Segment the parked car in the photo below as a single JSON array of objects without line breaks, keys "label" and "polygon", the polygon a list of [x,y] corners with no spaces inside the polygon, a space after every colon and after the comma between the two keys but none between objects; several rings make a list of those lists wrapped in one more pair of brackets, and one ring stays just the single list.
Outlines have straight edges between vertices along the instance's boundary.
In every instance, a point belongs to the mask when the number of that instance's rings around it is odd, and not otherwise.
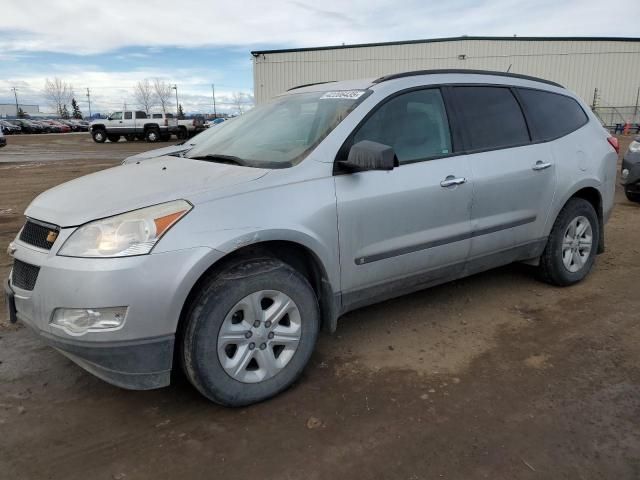
[{"label": "parked car", "polygon": [[78,124],[74,121],[70,119],[59,119],[55,121],[70,128],[70,131],[75,132],[81,131],[80,130],[79,124]]},{"label": "parked car", "polygon": [[199,143],[205,140],[215,132],[219,131],[223,128],[218,128],[216,129],[208,129],[203,131],[188,139],[174,145],[146,151],[128,157],[123,160],[122,164],[134,163],[166,155],[183,155]]},{"label": "parked car", "polygon": [[44,133],[44,127],[41,125],[26,119],[17,119],[13,120],[8,121],[15,125],[20,126],[23,133]]},{"label": "parked car", "polygon": [[6,146],[7,141],[6,140],[6,136],[4,135],[3,128],[5,128],[0,125],[0,147],[2,147]]},{"label": "parked car", "polygon": [[226,121],[225,120],[225,119],[220,117],[219,118],[215,118],[212,120],[207,121],[205,125],[206,127],[207,128],[221,124]]},{"label": "parked car", "polygon": [[67,125],[55,120],[41,120],[40,123],[44,125],[46,130],[48,130],[48,133],[69,133],[72,129]]},{"label": "parked car", "polygon": [[13,124],[8,121],[4,120],[0,120],[0,127],[6,135],[9,135],[22,133],[22,129],[20,126]]},{"label": "parked car", "polygon": [[621,183],[624,189],[626,197],[630,201],[640,203],[640,136],[636,136],[630,144],[628,149],[623,158],[621,173]]},{"label": "parked car", "polygon": [[325,83],[294,89],[246,113],[178,158],[167,156],[96,172],[41,193],[26,209],[27,221],[9,249],[15,259],[6,294],[11,320],[27,322],[42,339],[100,378],[124,388],[149,389],[169,385],[171,369],[182,366],[189,380],[205,397],[224,405],[241,406],[264,400],[289,387],[300,375],[312,354],[319,330],[335,331],[339,315],[359,307],[516,261],[534,264],[542,279],[556,286],[573,285],[586,277],[604,246],[604,226],[613,208],[618,146],[584,102],[558,84],[522,75],[458,70],[401,73],[370,80]]},{"label": "parked car", "polygon": [[175,128],[170,125],[169,117],[164,114],[157,114],[161,116],[149,116],[143,111],[118,111],[110,114],[107,119],[102,119],[91,122],[90,131],[95,142],[102,143],[108,140],[112,142],[116,142],[124,135],[128,140],[145,139],[150,142],[156,142],[162,140],[168,140]]}]

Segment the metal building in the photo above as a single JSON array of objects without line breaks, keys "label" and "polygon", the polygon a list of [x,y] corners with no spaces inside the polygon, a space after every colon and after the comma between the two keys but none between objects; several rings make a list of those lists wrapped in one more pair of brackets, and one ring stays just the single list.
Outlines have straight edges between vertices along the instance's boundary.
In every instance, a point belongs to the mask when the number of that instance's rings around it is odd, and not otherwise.
[{"label": "metal building", "polygon": [[[17,108],[15,103],[9,103],[5,104],[0,102],[0,117],[16,117]],[[18,108],[22,109],[24,113],[29,114],[39,114],[39,105],[29,105],[20,103]]]},{"label": "metal building", "polygon": [[413,70],[455,68],[507,71],[535,76],[558,82],[578,94],[590,105],[595,105],[602,115],[611,115],[615,117],[635,116],[638,122],[638,105],[640,89],[640,38],[571,37],[464,37],[395,42],[277,50],[253,51],[254,95],[258,104],[294,86],[325,81],[377,77],[387,74]]}]

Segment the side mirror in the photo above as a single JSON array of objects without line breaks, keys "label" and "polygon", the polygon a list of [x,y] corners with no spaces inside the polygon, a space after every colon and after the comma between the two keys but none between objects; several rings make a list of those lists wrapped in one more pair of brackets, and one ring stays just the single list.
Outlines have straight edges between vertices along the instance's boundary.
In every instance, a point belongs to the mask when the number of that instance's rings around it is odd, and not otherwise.
[{"label": "side mirror", "polygon": [[350,148],[347,160],[339,162],[339,165],[345,170],[352,172],[375,170],[391,170],[399,165],[398,160],[391,146],[367,140],[363,140],[355,144]]}]

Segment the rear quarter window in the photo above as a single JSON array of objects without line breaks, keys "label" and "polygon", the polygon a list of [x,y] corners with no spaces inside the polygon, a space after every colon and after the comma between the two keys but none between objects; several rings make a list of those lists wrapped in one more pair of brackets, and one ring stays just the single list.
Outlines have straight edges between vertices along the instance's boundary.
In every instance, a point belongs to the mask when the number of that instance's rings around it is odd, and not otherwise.
[{"label": "rear quarter window", "polygon": [[573,132],[587,123],[588,117],[575,99],[563,95],[545,91],[519,88],[518,92],[526,112],[527,118],[532,128],[532,134],[534,141],[543,141],[558,138]]}]

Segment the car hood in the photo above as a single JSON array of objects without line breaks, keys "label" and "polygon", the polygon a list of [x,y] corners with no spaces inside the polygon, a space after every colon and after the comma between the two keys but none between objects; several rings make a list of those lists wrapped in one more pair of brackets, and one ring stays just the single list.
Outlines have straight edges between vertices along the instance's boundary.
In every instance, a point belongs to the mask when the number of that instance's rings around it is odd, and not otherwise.
[{"label": "car hood", "polygon": [[194,147],[192,143],[187,142],[180,145],[173,145],[152,150],[147,151],[127,157],[122,163],[125,164],[134,163],[138,161],[145,160],[162,156],[169,155],[173,153],[183,152],[189,150]]},{"label": "car hood", "polygon": [[179,199],[185,199],[195,203],[199,193],[216,191],[220,197],[232,192],[235,186],[258,179],[267,174],[269,170],[245,167],[172,157],[159,157],[137,164],[124,165],[94,173],[65,183],[44,192],[34,199],[25,212],[25,216],[65,227],[77,226],[93,220],[168,201]]}]

